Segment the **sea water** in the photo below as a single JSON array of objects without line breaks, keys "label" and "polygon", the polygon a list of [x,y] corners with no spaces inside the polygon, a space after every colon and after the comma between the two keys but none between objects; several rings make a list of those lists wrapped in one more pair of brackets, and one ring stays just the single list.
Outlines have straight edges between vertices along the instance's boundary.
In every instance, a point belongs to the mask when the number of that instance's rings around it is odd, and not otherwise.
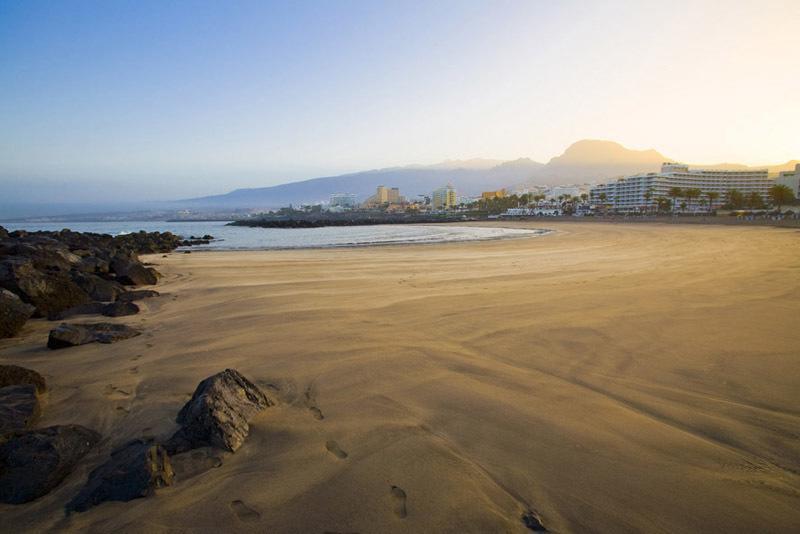
[{"label": "sea water", "polygon": [[78,232],[90,232],[114,235],[144,231],[169,231],[185,238],[192,236],[199,237],[208,234],[216,239],[209,244],[194,246],[193,250],[205,249],[212,250],[251,250],[315,248],[466,241],[521,237],[530,237],[543,234],[547,230],[447,225],[403,225],[399,224],[288,229],[230,226],[224,221],[194,222],[139,221],[118,222],[0,223],[9,231],[23,229],[28,231],[69,229]]}]

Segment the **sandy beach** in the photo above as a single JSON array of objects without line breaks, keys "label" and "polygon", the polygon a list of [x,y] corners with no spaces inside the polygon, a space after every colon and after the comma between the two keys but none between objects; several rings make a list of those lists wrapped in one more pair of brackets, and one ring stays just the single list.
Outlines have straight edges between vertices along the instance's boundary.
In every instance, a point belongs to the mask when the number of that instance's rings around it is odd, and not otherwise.
[{"label": "sandy beach", "polygon": [[[39,426],[77,422],[100,432],[105,439],[54,492],[27,505],[0,505],[1,531],[12,532],[64,529],[98,532],[527,532],[521,515],[533,509],[551,532],[796,532],[800,529],[800,233],[795,229],[683,225],[552,223],[528,224],[557,230],[544,237],[454,244],[293,251],[176,253],[148,257],[165,276],[157,288],[163,296],[143,301],[140,315],[113,320],[143,328],[144,335],[112,345],[87,345],[54,352],[45,348],[49,321],[31,320],[21,338],[0,341],[0,362],[26,366],[46,375],[50,389]],[[103,505],[65,518],[63,507],[116,445],[141,436],[168,437],[176,429],[175,416],[201,379],[229,367],[235,368],[260,386],[276,404],[254,418],[249,438],[235,455],[202,449],[176,462],[176,484],[147,499]]]}]

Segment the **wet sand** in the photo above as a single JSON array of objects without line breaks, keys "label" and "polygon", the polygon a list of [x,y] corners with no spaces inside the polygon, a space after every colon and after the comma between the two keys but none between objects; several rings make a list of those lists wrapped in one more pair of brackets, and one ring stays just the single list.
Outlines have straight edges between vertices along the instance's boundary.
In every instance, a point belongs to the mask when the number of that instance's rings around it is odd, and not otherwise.
[{"label": "wet sand", "polygon": [[[44,349],[50,322],[31,321],[22,338],[0,341],[0,362],[28,366],[46,375],[51,388],[39,426],[77,422],[99,431],[106,437],[57,490],[31,504],[0,507],[3,531],[39,531],[57,528],[103,532],[526,532],[521,515],[533,509],[548,529],[559,532],[787,532],[800,530],[800,233],[795,229],[711,226],[551,223],[538,223],[557,231],[545,237],[470,243],[326,250],[192,253],[150,257],[166,276],[157,288],[163,296],[142,302],[142,314],[114,320],[143,328],[144,335],[112,345],[89,345],[58,351]],[[237,368],[278,403],[256,417],[245,445],[233,455],[202,450],[179,461],[177,483],[148,499],[102,505],[65,519],[62,508],[114,446],[137,436],[168,437],[175,429],[174,417],[200,380],[227,367]]]}]

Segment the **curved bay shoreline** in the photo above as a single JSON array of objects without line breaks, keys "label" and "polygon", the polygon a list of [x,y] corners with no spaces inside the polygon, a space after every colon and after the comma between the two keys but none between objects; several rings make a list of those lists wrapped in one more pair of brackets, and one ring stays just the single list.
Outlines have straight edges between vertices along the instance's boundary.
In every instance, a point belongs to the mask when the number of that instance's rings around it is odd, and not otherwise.
[{"label": "curved bay shoreline", "polygon": [[[790,530],[799,523],[798,444],[790,437],[797,424],[800,291],[797,230],[749,227],[553,223],[553,239],[510,239],[449,243],[447,247],[420,246],[313,249],[143,256],[165,275],[157,287],[162,295],[142,301],[139,316],[108,321],[131,323],[144,334],[108,347],[88,344],[57,355],[43,348],[51,322],[33,319],[18,338],[0,341],[0,362],[32,367],[46,376],[50,388],[41,424],[83,423],[109,437],[52,493],[28,505],[0,505],[5,524],[16,530],[64,529],[137,532],[169,530],[423,532],[527,531],[522,518],[530,509],[553,532]],[[65,519],[62,507],[117,444],[133,438],[170,435],[176,430],[175,415],[200,380],[227,367],[237,368],[277,401],[252,419],[250,437],[235,454],[224,456],[219,467],[181,479],[151,498],[100,506]],[[503,223],[511,227],[532,227],[531,223]]]}]

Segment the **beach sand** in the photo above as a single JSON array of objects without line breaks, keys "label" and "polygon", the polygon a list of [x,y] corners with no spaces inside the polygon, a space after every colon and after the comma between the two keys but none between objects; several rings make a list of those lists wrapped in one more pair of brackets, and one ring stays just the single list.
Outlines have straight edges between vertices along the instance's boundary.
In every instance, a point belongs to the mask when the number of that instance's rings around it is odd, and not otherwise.
[{"label": "beach sand", "polygon": [[[3,532],[38,531],[57,528],[103,532],[526,532],[521,515],[533,509],[550,531],[566,532],[798,532],[800,525],[800,237],[798,230],[752,227],[554,223],[529,224],[557,230],[545,237],[469,243],[325,250],[178,253],[148,257],[165,274],[158,298],[143,301],[140,315],[114,320],[143,328],[143,336],[111,345],[89,345],[58,351],[45,349],[48,321],[31,321],[22,338],[0,341],[0,363],[20,364],[45,374],[51,388],[39,426],[77,422],[102,432],[104,440],[54,492],[30,504],[0,507]],[[177,483],[146,499],[101,505],[85,513],[64,517],[63,507],[117,444],[140,436],[168,437],[176,429],[175,416],[201,379],[229,367],[238,369],[278,403],[252,419],[250,436],[235,455],[201,450],[177,462]]]}]

